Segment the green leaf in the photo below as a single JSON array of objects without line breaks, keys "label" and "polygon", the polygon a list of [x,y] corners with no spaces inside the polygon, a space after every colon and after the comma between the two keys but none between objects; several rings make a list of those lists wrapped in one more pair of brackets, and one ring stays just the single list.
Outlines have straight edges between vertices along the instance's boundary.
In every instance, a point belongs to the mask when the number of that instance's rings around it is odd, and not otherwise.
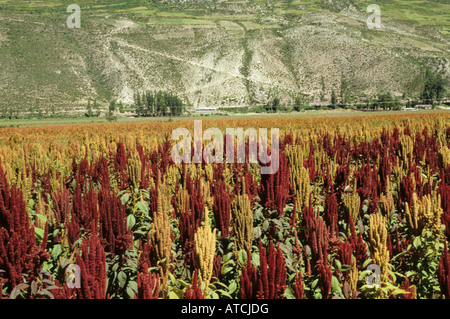
[{"label": "green leaf", "polygon": [[149,210],[147,204],[145,202],[139,201],[136,205],[137,208],[146,215],[150,214],[149,213]]},{"label": "green leaf", "polygon": [[340,284],[338,280],[335,276],[332,276],[332,287],[333,291],[339,294],[340,295],[342,294],[342,290],[340,286]]},{"label": "green leaf", "polygon": [[60,256],[63,250],[62,251],[62,247],[61,244],[57,244],[53,246],[51,254],[52,258],[55,260]]},{"label": "green leaf", "polygon": [[35,214],[36,217],[40,220],[45,223],[46,221],[47,223],[47,217],[41,214]]},{"label": "green leaf", "polygon": [[279,219],[272,219],[273,222],[278,229],[283,229],[283,225],[281,220]]},{"label": "green leaf", "polygon": [[279,246],[283,252],[287,255],[290,251],[288,247],[284,244],[283,243],[279,243]]},{"label": "green leaf", "polygon": [[136,281],[130,281],[128,285],[129,288],[133,290],[134,293],[137,293],[138,289],[138,285]]},{"label": "green leaf", "polygon": [[311,284],[311,289],[315,289],[318,283],[319,279],[318,278],[314,280]]},{"label": "green leaf", "polygon": [[285,298],[288,299],[295,299],[295,296],[293,291],[291,287],[287,287],[284,293]]},{"label": "green leaf", "polygon": [[157,261],[157,265],[164,264],[166,262],[166,258],[164,258],[162,259]]},{"label": "green leaf", "polygon": [[169,278],[172,283],[173,286],[176,286],[176,283],[177,281],[173,274],[169,272],[168,274]]},{"label": "green leaf", "polygon": [[255,227],[254,230],[254,239],[258,239],[262,234],[262,231],[260,227]]},{"label": "green leaf", "polygon": [[394,256],[391,260],[392,261],[396,260],[398,258],[410,252],[408,251],[409,249],[406,250]]},{"label": "green leaf", "polygon": [[118,274],[118,277],[119,287],[122,288],[124,287],[126,283],[127,277],[126,273],[122,271],[121,270]]},{"label": "green leaf", "polygon": [[129,214],[131,215],[128,215],[127,220],[127,225],[129,229],[131,229],[135,226],[136,222],[136,219],[134,215],[133,214]]},{"label": "green leaf", "polygon": [[366,213],[368,209],[368,205],[364,204],[362,207],[362,210],[364,214]]},{"label": "green leaf", "polygon": [[250,256],[252,256],[252,263],[256,266],[258,267],[260,264],[260,257],[259,253],[255,253],[257,252],[254,253]]},{"label": "green leaf", "polygon": [[395,296],[399,294],[409,294],[412,292],[406,291],[398,288],[396,289],[395,290],[391,292],[391,295]]},{"label": "green leaf", "polygon": [[43,288],[40,292],[40,294],[42,294],[46,295],[51,299],[55,299],[54,295],[49,291],[46,289],[50,289],[48,288],[44,289]]},{"label": "green leaf", "polygon": [[117,272],[119,265],[120,264],[116,263],[112,266],[112,272]]},{"label": "green leaf", "polygon": [[294,280],[297,274],[295,273],[291,273],[288,277],[288,282],[290,282]]},{"label": "green leaf", "polygon": [[269,227],[269,221],[266,219],[263,223],[262,227],[264,231],[267,231]]},{"label": "green leaf", "polygon": [[261,213],[262,207],[261,209],[257,209],[254,214],[254,218],[255,220],[259,220],[263,218],[263,216],[262,211]]},{"label": "green leaf", "polygon": [[126,289],[126,292],[128,296],[130,299],[134,299],[134,297],[136,293],[129,285]]},{"label": "green leaf", "polygon": [[212,291],[208,299],[220,299],[218,294],[214,291]]},{"label": "green leaf", "polygon": [[37,286],[36,281],[32,281],[31,284],[31,295],[36,295],[37,290]]},{"label": "green leaf", "polygon": [[339,271],[341,271],[342,266],[341,262],[337,259],[335,259],[336,266]]},{"label": "green leaf", "polygon": [[367,268],[368,265],[372,263],[372,259],[368,258],[370,259],[368,259],[363,263],[362,268]]},{"label": "green leaf", "polygon": [[415,238],[413,242],[413,245],[416,249],[420,246],[421,242],[421,238],[419,236],[415,237]]},{"label": "green leaf", "polygon": [[223,267],[221,272],[222,274],[223,275],[224,275],[233,270],[235,268],[231,267]]},{"label": "green leaf", "polygon": [[242,248],[239,252],[238,260],[241,265],[243,265],[246,258],[246,251],[243,249]]},{"label": "green leaf", "polygon": [[44,234],[44,230],[40,228],[36,227],[35,228],[35,234],[37,239],[40,240],[43,238]]},{"label": "green leaf", "polygon": [[169,290],[168,297],[170,299],[180,299],[178,295],[172,290],[170,292]]},{"label": "green leaf", "polygon": [[60,265],[61,269],[63,269],[68,266],[71,262],[71,260],[67,258],[62,258],[62,261],[61,259]]},{"label": "green leaf", "polygon": [[236,292],[237,286],[237,285],[235,281],[233,280],[230,284],[228,288],[230,294],[232,294],[235,290]]},{"label": "green leaf", "polygon": [[184,287],[190,286],[189,285],[189,284],[181,279],[178,279],[178,282]]},{"label": "green leaf", "polygon": [[364,284],[366,285],[361,286],[360,290],[363,291],[370,290],[374,291],[372,290],[376,290],[375,286],[371,285]]},{"label": "green leaf", "polygon": [[359,274],[359,280],[363,280],[366,277],[374,273],[370,270],[363,270],[365,271],[361,271]]},{"label": "green leaf", "polygon": [[83,240],[83,238],[81,237],[79,238],[73,243],[72,248],[74,248],[78,246],[80,247]]},{"label": "green leaf", "polygon": [[217,290],[216,291],[216,292],[220,292],[221,296],[224,296],[230,298],[228,299],[232,299],[232,297],[229,293],[224,290],[220,289],[219,289]]},{"label": "green leaf", "polygon": [[136,251],[137,250],[139,249],[140,243],[140,239],[136,239],[135,241],[134,239],[133,246]]},{"label": "green leaf", "polygon": [[[220,286],[224,288],[224,289],[228,289],[228,288],[225,284],[218,281],[213,285],[218,286]],[[212,287],[212,284],[211,285]]]},{"label": "green leaf", "polygon": [[353,266],[347,265],[341,265],[341,269],[340,270],[341,272],[345,272],[350,270],[354,267]]},{"label": "green leaf", "polygon": [[122,206],[123,205],[125,205],[128,201],[130,197],[130,195],[131,194],[127,193],[125,194],[121,197]]}]

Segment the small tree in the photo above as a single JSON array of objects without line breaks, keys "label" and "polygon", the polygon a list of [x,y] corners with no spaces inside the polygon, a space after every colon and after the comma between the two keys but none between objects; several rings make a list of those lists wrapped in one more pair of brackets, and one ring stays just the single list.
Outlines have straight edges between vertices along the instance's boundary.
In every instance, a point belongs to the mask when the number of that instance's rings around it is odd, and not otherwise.
[{"label": "small tree", "polygon": [[331,105],[333,109],[335,109],[337,105],[337,98],[336,93],[334,89],[332,89],[331,98]]},{"label": "small tree", "polygon": [[111,115],[115,112],[116,108],[116,102],[115,100],[111,100],[109,106],[109,115]]},{"label": "small tree", "polygon": [[136,93],[135,96],[135,109],[137,116],[144,116],[144,108],[143,103],[141,97],[142,96],[138,93]]},{"label": "small tree", "polygon": [[154,95],[153,92],[148,92],[144,94],[145,98],[145,116],[154,116],[156,111],[155,108],[156,100]]},{"label": "small tree", "polygon": [[93,113],[92,107],[90,99],[88,99],[87,112],[87,117],[93,117],[94,114]]},{"label": "small tree", "polygon": [[363,105],[363,109],[365,109],[369,110],[371,107],[371,103],[372,99],[371,96],[367,96],[369,95],[365,96],[365,104]]},{"label": "small tree", "polygon": [[396,111],[400,111],[402,108],[401,102],[399,98],[395,98],[393,102],[392,109]]},{"label": "small tree", "polygon": [[298,112],[299,110],[300,112],[303,103],[302,102],[302,97],[301,99],[298,95],[296,98],[295,96],[294,102],[293,109]]},{"label": "small tree", "polygon": [[431,102],[431,104],[434,104],[435,100],[439,101],[444,95],[446,88],[446,81],[441,74],[437,73],[433,73],[431,70],[427,69],[425,73],[425,81],[424,86],[421,97],[427,102]]},{"label": "small tree", "polygon": [[280,99],[278,97],[274,97],[272,101],[272,110],[276,112],[278,107],[279,107],[280,103]]},{"label": "small tree", "polygon": [[384,110],[389,109],[392,107],[394,99],[390,93],[383,93],[385,94],[380,94],[378,98],[378,106],[382,108]]},{"label": "small tree", "polygon": [[100,111],[99,106],[96,100],[94,98],[93,110],[95,110],[95,116],[99,117],[98,116],[100,115]]},{"label": "small tree", "polygon": [[345,79],[341,79],[340,92],[341,104],[344,109],[346,105],[347,104],[348,92],[348,83]]},{"label": "small tree", "polygon": [[377,110],[379,107],[379,99],[372,99],[372,101],[370,105],[370,109],[373,110]]},{"label": "small tree", "polygon": [[171,116],[178,116],[182,113],[183,105],[182,101],[181,100],[178,96],[171,94],[169,94],[168,97],[168,104]]},{"label": "small tree", "polygon": [[160,100],[161,104],[160,109],[163,116],[166,116],[167,112],[167,110],[168,94],[165,92],[161,92]]},{"label": "small tree", "polygon": [[125,109],[124,111],[124,105],[122,101],[120,101],[119,104],[119,111],[120,113],[124,113]]}]

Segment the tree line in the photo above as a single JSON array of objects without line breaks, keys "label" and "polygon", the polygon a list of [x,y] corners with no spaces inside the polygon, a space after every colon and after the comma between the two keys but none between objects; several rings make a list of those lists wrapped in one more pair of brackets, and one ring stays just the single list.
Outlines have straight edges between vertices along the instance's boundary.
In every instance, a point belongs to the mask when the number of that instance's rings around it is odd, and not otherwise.
[{"label": "tree line", "polygon": [[[401,101],[406,99],[406,94],[404,94],[402,99],[399,97],[394,97],[390,92],[377,94],[373,96],[365,95],[358,97],[351,94],[349,84],[345,79],[341,79],[340,89],[337,93],[333,87],[328,104],[326,103],[324,78],[321,79],[322,92],[319,99],[326,104],[311,106],[307,97],[301,94],[293,97],[291,106],[294,111],[317,109],[325,107],[331,109],[353,107],[358,109],[375,110],[401,110],[402,106],[413,107],[418,104],[430,104],[434,106],[437,103],[441,103],[445,96],[447,89],[447,80],[440,74],[434,72],[427,68],[424,73],[424,80],[422,90],[416,98],[411,98],[405,103]],[[277,96],[274,96],[263,106],[266,111],[276,112],[282,108],[280,100]]]},{"label": "tree line", "polygon": [[138,92],[134,94],[134,105],[137,115],[146,117],[151,116],[178,116],[182,114],[184,108],[183,101],[175,94],[165,91],[145,91],[147,92],[140,93]]}]

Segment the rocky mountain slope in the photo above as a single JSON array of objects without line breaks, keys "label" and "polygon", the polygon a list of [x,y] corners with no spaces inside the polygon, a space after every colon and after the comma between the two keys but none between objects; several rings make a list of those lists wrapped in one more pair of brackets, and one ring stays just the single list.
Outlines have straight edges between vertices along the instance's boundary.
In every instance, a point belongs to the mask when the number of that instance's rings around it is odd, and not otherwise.
[{"label": "rocky mountain slope", "polygon": [[66,26],[68,1],[48,1],[0,0],[0,112],[17,112],[69,113],[86,107],[88,99],[96,99],[100,105],[107,105],[112,98],[127,104],[133,103],[133,93],[148,90],[165,90],[175,92],[190,106],[240,106],[261,104],[277,95],[283,103],[289,103],[299,94],[309,101],[329,100],[333,89],[339,94],[342,82],[346,80],[350,94],[357,96],[389,92],[395,95],[419,93],[423,82],[424,67],[428,67],[450,79],[450,41],[449,4],[445,1],[376,1],[381,10],[381,29],[369,29],[366,22],[371,13],[366,12],[369,1],[348,0],[280,1],[253,0],[247,1],[178,1],[174,2],[124,1],[79,1],[81,12],[81,28],[70,29]]}]

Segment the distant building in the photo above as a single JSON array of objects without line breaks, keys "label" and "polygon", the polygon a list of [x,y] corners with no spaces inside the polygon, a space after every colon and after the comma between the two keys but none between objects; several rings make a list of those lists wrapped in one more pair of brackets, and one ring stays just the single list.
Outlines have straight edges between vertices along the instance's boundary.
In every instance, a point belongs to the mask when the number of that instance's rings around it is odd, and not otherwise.
[{"label": "distant building", "polygon": [[218,109],[215,107],[196,107],[198,108],[194,108],[194,114],[197,115],[209,115],[216,114],[218,113]]},{"label": "distant building", "polygon": [[432,109],[432,105],[428,104],[425,104],[421,105],[416,105],[416,108],[421,109],[430,110]]}]

